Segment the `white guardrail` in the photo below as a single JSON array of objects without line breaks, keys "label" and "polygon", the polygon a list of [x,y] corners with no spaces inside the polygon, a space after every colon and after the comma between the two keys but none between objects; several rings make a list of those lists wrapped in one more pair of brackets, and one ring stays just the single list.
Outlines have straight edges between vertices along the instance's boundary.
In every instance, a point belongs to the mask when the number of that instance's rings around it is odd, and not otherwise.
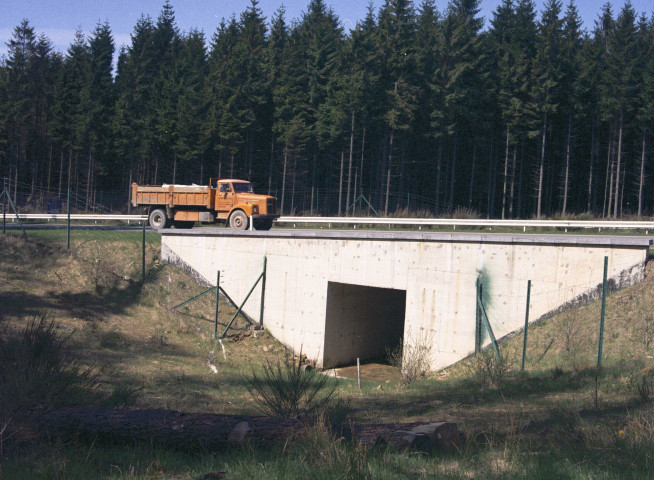
[{"label": "white guardrail", "polygon": [[[330,227],[337,225],[351,225],[355,228],[360,225],[420,226],[473,227],[500,228],[502,227],[521,228],[525,231],[529,228],[541,227],[546,228],[562,228],[599,229],[622,229],[645,230],[647,235],[650,230],[654,231],[654,221],[621,221],[545,220],[515,220],[471,219],[419,218],[391,218],[369,217],[321,217],[283,216],[278,219],[277,223],[295,226],[299,225],[326,225]],[[70,214],[71,220],[106,221],[112,221],[140,222],[148,219],[146,215],[80,214]],[[67,220],[67,214],[19,214],[20,220],[34,220],[63,221]],[[6,221],[16,221],[16,215],[7,213]],[[2,222],[2,216],[0,212],[0,222]]]},{"label": "white guardrail", "polygon": [[457,226],[498,228],[499,227],[522,228],[524,232],[528,228],[540,227],[555,228],[612,229],[619,229],[654,230],[654,221],[592,221],[570,220],[512,220],[474,219],[417,218],[386,218],[364,217],[289,217],[278,218],[277,223],[308,224],[335,224],[366,225],[390,225],[431,226],[450,226],[456,228]]}]

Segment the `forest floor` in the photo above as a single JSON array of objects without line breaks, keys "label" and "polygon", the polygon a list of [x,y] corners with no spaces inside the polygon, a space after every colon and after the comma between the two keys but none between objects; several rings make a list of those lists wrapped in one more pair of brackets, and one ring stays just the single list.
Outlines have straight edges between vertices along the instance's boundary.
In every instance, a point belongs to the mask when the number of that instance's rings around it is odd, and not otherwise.
[{"label": "forest floor", "polygon": [[[406,385],[401,382],[398,369],[381,367],[358,388],[356,378],[338,378],[337,393],[349,422],[364,423],[454,421],[466,437],[461,449],[428,456],[387,451],[367,451],[320,431],[269,449],[235,449],[224,452],[182,452],[144,444],[122,445],[39,437],[33,433],[5,438],[0,430],[0,479],[65,478],[168,478],[172,479],[251,478],[651,478],[654,447],[654,264],[649,264],[644,282],[611,294],[607,300],[602,368],[596,368],[600,307],[598,302],[565,312],[530,328],[525,371],[521,371],[522,334],[500,344],[502,363],[495,362],[492,351]],[[70,250],[66,249],[66,231],[30,231],[28,240],[16,234],[0,236],[0,332],[6,337],[40,315],[50,317],[79,365],[94,367],[101,391],[127,385],[136,394],[134,407],[225,414],[261,414],[243,379],[261,368],[263,360],[283,359],[286,349],[265,331],[251,332],[240,318],[224,340],[213,340],[215,299],[212,293],[173,311],[173,307],[207,290],[184,272],[159,260],[160,238],[155,232],[146,234],[146,282],[141,284],[141,232],[74,231]],[[217,327],[222,331],[236,310],[221,300]]]}]

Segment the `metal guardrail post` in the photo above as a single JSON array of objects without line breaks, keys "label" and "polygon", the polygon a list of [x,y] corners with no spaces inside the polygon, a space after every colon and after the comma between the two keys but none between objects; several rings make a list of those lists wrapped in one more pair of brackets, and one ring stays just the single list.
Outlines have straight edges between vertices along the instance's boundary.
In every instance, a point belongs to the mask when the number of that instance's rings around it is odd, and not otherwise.
[{"label": "metal guardrail post", "polygon": [[526,305],[525,324],[524,331],[523,348],[521,368],[521,371],[524,371],[525,367],[526,355],[527,343],[529,320],[530,294],[531,286],[531,280],[528,280],[527,290]]},{"label": "metal guardrail post", "polygon": [[599,335],[598,350],[598,358],[597,363],[598,367],[601,367],[602,359],[603,339],[604,329],[605,311],[606,307],[607,285],[608,263],[608,256],[605,256],[604,261],[603,285],[602,289],[602,293],[601,314]]}]

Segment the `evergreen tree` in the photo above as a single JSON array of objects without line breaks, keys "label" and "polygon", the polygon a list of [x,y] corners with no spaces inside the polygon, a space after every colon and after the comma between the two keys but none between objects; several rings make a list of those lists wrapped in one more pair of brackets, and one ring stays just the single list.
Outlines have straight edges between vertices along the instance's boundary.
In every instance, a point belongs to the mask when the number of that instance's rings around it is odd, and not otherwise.
[{"label": "evergreen tree", "polygon": [[[393,168],[396,162],[394,155],[398,143],[402,145],[406,139],[406,134],[413,124],[418,100],[415,43],[416,22],[412,3],[408,0],[386,0],[380,11],[378,31],[378,50],[381,61],[381,81],[386,90],[385,112],[383,118],[388,130],[388,145],[384,157],[381,180],[385,182],[384,213],[388,215],[391,189],[391,181]],[[402,148],[400,167],[400,178],[403,173],[406,149]],[[398,142],[396,136],[400,137]]]},{"label": "evergreen tree", "polygon": [[637,52],[636,36],[637,30],[635,12],[630,2],[627,1],[614,23],[609,4],[603,6],[602,27],[602,34],[604,38],[605,53],[605,67],[602,80],[602,98],[601,102],[605,119],[611,121],[615,126],[617,138],[617,148],[615,164],[615,172],[610,205],[613,210],[612,216],[616,218],[621,213],[622,203],[622,184],[625,129],[629,127],[629,122],[634,111],[637,88],[636,78]]},{"label": "evergreen tree", "polygon": [[187,183],[195,182],[201,184],[206,182],[203,165],[205,149],[205,139],[202,133],[208,105],[205,94],[205,81],[208,72],[207,55],[205,44],[204,34],[197,30],[192,30],[183,37],[180,50],[175,67],[176,71],[174,77],[178,79],[178,90],[175,113],[176,136],[177,140],[174,146],[181,172],[182,182]]},{"label": "evergreen tree", "polygon": [[114,180],[120,178],[113,154],[113,139],[111,133],[111,128],[115,104],[112,70],[113,56],[115,48],[109,24],[105,23],[97,25],[89,41],[90,67],[88,83],[89,105],[89,135],[88,156],[89,160],[87,182],[87,205],[90,199],[92,182],[95,178],[95,169],[101,175],[104,186],[113,186]]},{"label": "evergreen tree", "polygon": [[537,44],[535,62],[533,70],[535,79],[533,93],[535,108],[541,119],[540,130],[530,132],[535,136],[540,134],[541,144],[538,168],[538,176],[536,193],[537,199],[536,217],[541,218],[543,195],[543,183],[545,171],[546,147],[546,142],[548,130],[551,126],[552,117],[557,113],[561,100],[560,86],[562,75],[562,57],[563,21],[560,17],[562,7],[560,0],[548,0],[540,22],[538,28]]}]

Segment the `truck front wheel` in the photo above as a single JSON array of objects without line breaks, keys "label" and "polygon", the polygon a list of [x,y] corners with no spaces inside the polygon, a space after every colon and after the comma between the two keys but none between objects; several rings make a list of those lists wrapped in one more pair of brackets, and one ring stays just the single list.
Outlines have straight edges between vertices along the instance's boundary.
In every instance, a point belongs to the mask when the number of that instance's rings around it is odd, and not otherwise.
[{"label": "truck front wheel", "polygon": [[229,220],[229,224],[230,228],[240,230],[246,230],[248,226],[248,218],[246,214],[241,210],[236,210],[230,215]]},{"label": "truck front wheel", "polygon": [[163,209],[156,209],[152,210],[149,216],[149,223],[152,228],[156,230],[162,229],[167,227],[168,221],[166,213]]}]

